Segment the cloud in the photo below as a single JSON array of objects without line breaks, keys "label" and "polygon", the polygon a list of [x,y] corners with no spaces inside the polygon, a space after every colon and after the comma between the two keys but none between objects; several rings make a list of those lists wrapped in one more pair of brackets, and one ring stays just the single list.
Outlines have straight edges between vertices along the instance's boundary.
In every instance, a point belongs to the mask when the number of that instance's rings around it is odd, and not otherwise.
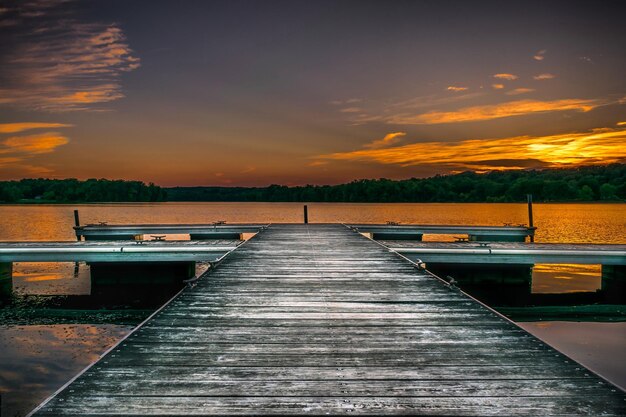
[{"label": "cloud", "polygon": [[400,140],[400,138],[406,136],[406,132],[393,132],[386,135],[381,139],[376,140],[364,146],[367,148],[373,149],[377,149],[392,145]]},{"label": "cloud", "polygon": [[140,59],[134,56],[120,27],[114,24],[80,22],[72,18],[60,1],[37,1],[27,3],[17,12],[23,22],[12,32],[11,45],[0,59],[0,104],[7,104],[31,110],[40,110],[53,112],[64,111],[91,110],[96,105],[119,99],[124,97],[119,79],[122,73],[134,70],[140,66]]},{"label": "cloud", "polygon": [[535,91],[534,89],[528,88],[518,88],[506,92],[505,94],[510,95],[517,95],[529,93]]},{"label": "cloud", "polygon": [[546,80],[555,78],[555,75],[548,73],[542,73],[544,74],[539,74],[533,77],[533,79],[538,80]]},{"label": "cloud", "polygon": [[307,164],[310,167],[314,167],[321,166],[329,164],[329,161],[322,161],[316,160],[318,161],[313,161]]},{"label": "cloud", "polygon": [[17,133],[33,129],[57,128],[64,127],[70,127],[74,126],[70,124],[54,123],[42,123],[25,122],[21,123],[0,123],[0,133]]},{"label": "cloud", "polygon": [[464,91],[468,90],[468,87],[450,86],[449,85],[446,89],[447,91],[458,92]]},{"label": "cloud", "polygon": [[358,107],[347,107],[349,108],[344,108],[340,110],[339,111],[343,113],[358,113],[363,111],[364,110]]},{"label": "cloud", "polygon": [[334,105],[341,105],[358,103],[362,101],[362,99],[356,98],[348,98],[350,99],[340,100],[332,100],[330,103]]},{"label": "cloud", "polygon": [[518,76],[513,74],[505,73],[497,73],[499,74],[494,74],[493,77],[499,79],[508,80],[510,81],[518,79]]},{"label": "cloud", "polygon": [[616,125],[619,126],[626,126],[626,121],[619,121],[621,122],[617,122]]},{"label": "cloud", "polygon": [[540,61],[544,60],[547,50],[543,49],[543,50],[538,51],[533,57],[534,60]]},{"label": "cloud", "polygon": [[443,166],[450,170],[477,170],[520,169],[532,166],[561,167],[588,164],[602,164],[626,161],[626,147],[622,146],[626,138],[626,130],[605,128],[590,131],[546,136],[523,136],[493,139],[469,140],[457,142],[428,142],[378,149],[363,149],[350,152],[336,153],[317,156],[316,160],[361,161],[397,165],[405,167],[419,165],[434,165]]},{"label": "cloud", "polygon": [[65,137],[57,133],[49,132],[36,135],[10,137],[0,142],[5,147],[0,149],[0,153],[9,154],[19,154],[23,153],[33,155],[48,153],[52,152],[58,147],[69,143],[69,140]]},{"label": "cloud", "polygon": [[492,84],[492,88],[495,89],[503,89],[504,87],[504,85],[502,84]]},{"label": "cloud", "polygon": [[[361,125],[366,123],[375,122],[387,123],[390,115],[408,112],[413,112],[417,109],[422,109],[455,103],[465,101],[486,95],[484,92],[475,92],[473,93],[463,93],[451,95],[443,93],[419,96],[404,100],[387,100],[380,102],[370,100],[365,104],[357,108],[361,111],[343,111],[352,125]],[[350,108],[356,110],[357,106]]]},{"label": "cloud", "polygon": [[436,124],[481,121],[510,117],[549,112],[560,111],[576,111],[587,112],[599,106],[607,104],[606,102],[592,99],[563,99],[551,101],[523,100],[507,102],[493,105],[475,106],[463,108],[458,110],[449,112],[433,111],[421,114],[400,114],[389,116],[384,120],[389,124],[411,125],[426,124]]}]

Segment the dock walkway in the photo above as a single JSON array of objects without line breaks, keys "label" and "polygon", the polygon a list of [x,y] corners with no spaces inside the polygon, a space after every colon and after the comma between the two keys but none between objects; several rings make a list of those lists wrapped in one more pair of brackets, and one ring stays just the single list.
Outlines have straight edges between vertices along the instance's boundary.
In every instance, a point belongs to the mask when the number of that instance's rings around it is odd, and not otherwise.
[{"label": "dock walkway", "polygon": [[183,292],[35,412],[36,416],[173,415],[405,414],[420,415],[586,415],[621,416],[626,414],[626,397],[624,393],[461,292],[448,287],[394,252],[341,225],[277,225],[267,228],[229,254],[221,264],[198,281],[198,286]]}]

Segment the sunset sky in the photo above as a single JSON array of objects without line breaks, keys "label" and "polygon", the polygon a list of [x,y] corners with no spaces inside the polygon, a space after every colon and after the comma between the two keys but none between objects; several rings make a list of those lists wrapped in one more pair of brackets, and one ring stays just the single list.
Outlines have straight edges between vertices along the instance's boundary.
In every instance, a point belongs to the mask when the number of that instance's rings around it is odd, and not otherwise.
[{"label": "sunset sky", "polygon": [[200,185],[336,184],[360,178],[409,178],[464,171],[556,167],[626,161],[626,29],[622,3],[609,1],[473,2],[365,0],[309,1],[144,1],[0,0],[0,180],[30,177],[137,179],[165,186]]}]

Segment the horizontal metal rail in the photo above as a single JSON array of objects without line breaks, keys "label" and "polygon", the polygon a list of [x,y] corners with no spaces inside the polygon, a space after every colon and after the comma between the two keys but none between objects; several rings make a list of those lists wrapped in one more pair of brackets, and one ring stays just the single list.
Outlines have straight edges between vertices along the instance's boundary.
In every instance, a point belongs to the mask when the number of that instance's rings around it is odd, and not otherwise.
[{"label": "horizontal metal rail", "polygon": [[423,247],[417,248],[397,247],[389,246],[389,249],[395,251],[412,260],[419,259],[424,262],[451,263],[469,263],[484,264],[495,263],[499,264],[508,263],[524,264],[547,263],[585,264],[620,265],[626,265],[626,250],[586,249],[511,249],[489,248],[433,248]]},{"label": "horizontal metal rail", "polygon": [[217,260],[237,247],[237,245],[191,244],[159,242],[147,242],[140,244],[131,244],[125,243],[92,245],[81,242],[69,242],[67,243],[44,243],[38,244],[6,243],[0,244],[0,262],[76,262],[80,261],[91,262],[150,262],[165,261],[169,262],[180,261],[213,261]]}]

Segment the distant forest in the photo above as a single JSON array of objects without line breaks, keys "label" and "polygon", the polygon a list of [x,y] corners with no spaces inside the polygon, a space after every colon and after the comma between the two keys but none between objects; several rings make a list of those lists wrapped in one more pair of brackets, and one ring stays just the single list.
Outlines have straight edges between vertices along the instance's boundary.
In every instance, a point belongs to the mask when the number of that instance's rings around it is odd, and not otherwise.
[{"label": "distant forest", "polygon": [[292,187],[273,185],[261,188],[245,187],[176,187],[167,189],[168,201],[258,201],[281,202],[517,202],[526,201],[526,194],[532,194],[534,201],[551,202],[590,201],[626,201],[626,164],[613,164],[604,166],[590,166],[572,169],[517,170],[505,171],[496,171],[484,174],[469,172],[452,175],[440,175],[423,179],[391,180],[385,179],[358,180],[345,184],[330,186],[317,186],[311,185]]},{"label": "distant forest", "polygon": [[153,184],[146,185],[145,183],[138,181],[91,179],[80,181],[76,179],[24,179],[17,181],[8,181],[0,182],[0,202],[9,203],[69,203],[92,202],[150,202],[165,201],[167,193],[164,189]]},{"label": "distant forest", "polygon": [[626,201],[626,164],[613,164],[604,166],[591,166],[572,169],[559,169],[496,171],[484,174],[468,172],[452,175],[440,175],[423,179],[392,180],[386,179],[357,180],[346,184],[317,186],[311,185],[291,187],[276,185],[265,187],[183,187],[165,188],[137,181],[94,179],[82,181],[74,179],[28,179],[0,182],[0,203],[53,203],[196,201],[244,201],[289,202],[524,202],[527,194],[532,194],[534,201],[547,202],[604,201]]}]

